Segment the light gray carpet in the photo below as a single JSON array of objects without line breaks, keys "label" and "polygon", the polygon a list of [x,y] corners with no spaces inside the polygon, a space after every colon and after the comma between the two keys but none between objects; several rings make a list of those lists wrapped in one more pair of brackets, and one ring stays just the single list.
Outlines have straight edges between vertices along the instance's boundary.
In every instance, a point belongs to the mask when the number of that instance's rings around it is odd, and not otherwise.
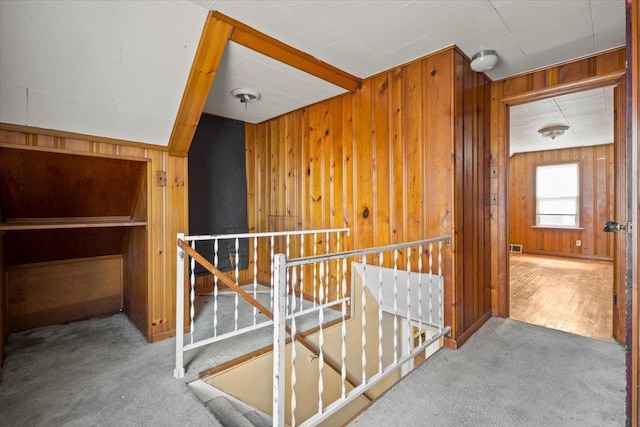
[{"label": "light gray carpet", "polygon": [[625,365],[623,348],[616,343],[597,340],[530,325],[507,319],[492,318],[459,350],[444,349],[407,376],[352,422],[353,426],[518,426],[625,426]]},{"label": "light gray carpet", "polygon": [[[268,345],[272,342],[272,326],[185,353],[186,376],[182,381],[173,379],[175,356],[175,338],[148,344],[142,335],[123,313],[111,316],[45,327],[9,335],[4,371],[0,380],[0,426],[106,426],[125,425],[148,426],[220,425],[192,393],[185,383],[197,379],[198,373]],[[211,297],[197,297],[196,336],[201,338],[213,335],[213,305]],[[219,299],[219,334],[233,328],[233,296],[225,295]],[[247,303],[240,301],[239,328],[252,323],[252,309]],[[317,313],[299,320],[299,328],[311,328],[317,324]],[[259,299],[268,306],[269,294],[260,294]],[[334,310],[328,310],[327,318],[336,315]]]},{"label": "light gray carpet", "polygon": [[171,339],[149,345],[139,331],[132,325],[123,313],[109,317],[40,328],[10,335],[4,370],[0,384],[0,426],[149,426],[220,425],[191,392],[184,382],[172,379],[175,341]]}]

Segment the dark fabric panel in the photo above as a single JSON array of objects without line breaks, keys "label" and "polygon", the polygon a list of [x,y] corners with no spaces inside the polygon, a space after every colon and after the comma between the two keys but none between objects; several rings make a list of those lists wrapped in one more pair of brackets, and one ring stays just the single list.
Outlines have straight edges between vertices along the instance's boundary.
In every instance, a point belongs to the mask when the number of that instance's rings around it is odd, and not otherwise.
[{"label": "dark fabric panel", "polygon": [[[245,150],[245,124],[241,122],[205,114],[201,118],[193,139],[189,152],[189,234],[215,234],[244,233],[248,232],[247,212],[247,196]],[[219,241],[219,267],[223,272],[235,269],[235,241]],[[239,249],[240,261],[238,266],[246,270],[248,262],[248,242],[242,238]],[[213,262],[213,245],[210,241],[196,245],[197,250]],[[205,270],[198,268],[195,273],[202,274]],[[233,263],[228,257],[233,254]]]}]

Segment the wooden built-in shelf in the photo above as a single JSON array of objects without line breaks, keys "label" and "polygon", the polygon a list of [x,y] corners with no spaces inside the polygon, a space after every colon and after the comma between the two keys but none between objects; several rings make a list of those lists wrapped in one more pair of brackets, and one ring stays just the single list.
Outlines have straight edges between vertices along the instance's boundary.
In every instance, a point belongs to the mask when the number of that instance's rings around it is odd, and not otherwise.
[{"label": "wooden built-in shelf", "polygon": [[5,222],[0,222],[0,231],[36,230],[57,229],[97,228],[116,227],[128,227],[147,226],[147,221],[143,219],[133,218],[125,216],[115,216],[111,217],[84,217],[62,218],[31,218],[9,219]]}]

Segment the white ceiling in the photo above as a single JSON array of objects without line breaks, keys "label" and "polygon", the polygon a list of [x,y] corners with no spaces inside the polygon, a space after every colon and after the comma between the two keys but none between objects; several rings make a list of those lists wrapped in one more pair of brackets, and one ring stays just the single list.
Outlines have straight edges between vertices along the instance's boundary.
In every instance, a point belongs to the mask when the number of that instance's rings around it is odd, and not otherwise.
[{"label": "white ceiling", "polygon": [[[251,123],[258,123],[266,120],[340,94],[347,91],[332,84],[230,41],[226,47],[204,109],[207,113]],[[261,95],[261,100],[243,105],[231,95],[231,89],[248,88],[258,90]]]},{"label": "white ceiling", "polygon": [[[365,78],[421,57],[455,43],[469,58],[479,50],[495,49],[502,58],[496,67],[485,74],[495,80],[603,51],[625,44],[625,19],[624,0],[557,0],[553,1],[499,0],[428,0],[419,1],[399,0],[341,1],[319,0],[241,1],[233,0],[191,0],[207,9],[219,11],[264,33],[358,77]],[[240,53],[236,53],[237,45],[227,47],[230,58],[243,56],[244,60],[235,62],[227,58],[223,72],[216,80],[205,111],[213,114],[256,123],[309,104],[308,100],[317,101],[329,98],[343,91],[335,87],[320,88],[310,96],[300,99],[300,84],[287,89],[292,73],[289,68],[277,73],[283,65],[271,60],[267,74],[255,63],[264,62],[264,57],[247,49]],[[231,98],[230,91],[238,86],[252,88],[269,95],[262,100],[245,106]],[[305,79],[299,71],[294,81],[298,83]]]},{"label": "white ceiling", "polygon": [[110,1],[0,0],[0,122],[93,135],[167,146],[207,15],[207,11],[191,2],[183,1]]},{"label": "white ceiling", "polygon": [[[589,146],[613,143],[613,87],[611,86],[546,99],[510,107],[510,155],[521,152],[548,150],[582,146]],[[569,128],[565,134],[552,140],[541,136],[537,130],[554,125],[568,125]]]},{"label": "white ceiling", "polygon": [[[339,1],[319,0],[240,1],[236,0],[144,0],[130,1],[86,0],[0,0],[0,122],[11,123],[167,146],[208,10],[217,10],[264,33],[363,79],[456,43],[469,56],[482,49],[497,49],[502,61],[487,75],[494,80],[625,45],[624,0],[525,1],[481,0],[416,1],[402,0]],[[339,94],[344,91],[240,46],[229,44],[206,106],[208,112],[249,122],[258,122]],[[245,107],[231,97],[230,91],[240,85],[259,90],[264,98]]]}]

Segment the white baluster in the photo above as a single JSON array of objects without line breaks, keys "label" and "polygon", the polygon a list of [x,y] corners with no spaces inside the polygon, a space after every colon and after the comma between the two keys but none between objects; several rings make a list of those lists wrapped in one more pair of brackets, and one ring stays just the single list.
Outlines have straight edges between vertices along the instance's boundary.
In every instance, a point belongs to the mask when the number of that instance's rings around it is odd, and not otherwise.
[{"label": "white baluster", "polygon": [[[235,237],[235,283],[239,288],[239,239]],[[235,315],[234,320],[235,330],[238,330],[239,308],[239,296],[237,292],[234,292],[235,296]]]},{"label": "white baluster", "polygon": [[[175,361],[174,378],[178,379],[184,377],[184,296],[185,286],[184,279],[185,265],[184,258],[187,253],[178,245],[176,253],[176,314]],[[178,240],[184,242],[185,237],[183,233],[177,233]]]},{"label": "white baluster", "polygon": [[273,312],[274,302],[274,262],[275,254],[274,249],[275,243],[273,234],[270,239],[270,247],[271,245],[270,254],[270,269],[271,273],[270,284],[270,307]]},{"label": "white baluster", "polygon": [[362,384],[365,384],[367,379],[366,372],[367,357],[366,356],[366,346],[367,342],[366,337],[366,326],[367,322],[366,317],[366,265],[367,262],[365,254],[362,257],[363,272],[362,277],[363,284],[361,290],[361,301],[362,335],[361,339],[362,347]]},{"label": "white baluster", "polygon": [[[411,272],[411,246],[406,249],[406,256],[407,286],[406,293],[407,291],[406,299],[407,313],[406,318],[402,318],[400,319],[402,327],[402,336],[405,343],[401,348],[401,356],[404,357],[408,356],[413,351],[412,340],[412,327],[410,322],[411,318]],[[414,359],[410,359],[401,366],[401,375],[403,376],[410,372],[413,368],[414,363]]]},{"label": "white baluster", "polygon": [[[338,259],[335,261],[336,269],[336,299],[344,298],[344,294],[342,294],[341,285],[341,278],[343,273],[340,268],[341,264]],[[338,232],[336,235],[336,253],[340,253],[340,235]]]},{"label": "white baluster", "polygon": [[274,302],[273,319],[274,326],[273,335],[273,377],[272,381],[273,387],[272,421],[274,426],[281,427],[285,425],[284,409],[285,405],[285,353],[286,344],[285,335],[286,322],[285,307],[285,285],[286,256],[278,253],[277,257],[272,258],[275,266],[274,273],[275,280],[272,284],[276,294]]},{"label": "white baluster", "polygon": [[[326,284],[324,289],[325,293],[324,299],[327,304],[329,302],[330,288],[330,273],[331,271],[330,266],[330,262],[326,260],[325,273],[325,278]],[[329,232],[326,232],[325,237],[325,254],[329,254],[330,249],[329,240]]]},{"label": "white baluster", "polygon": [[319,267],[320,271],[319,284],[319,301],[320,309],[318,310],[319,324],[318,338],[319,348],[319,353],[318,362],[319,370],[318,391],[319,395],[318,404],[318,412],[321,413],[323,409],[323,399],[324,383],[323,379],[324,359],[323,351],[324,339],[323,329],[324,317],[324,310],[323,306],[324,302],[324,296],[323,281],[325,273],[325,264],[321,262]]},{"label": "white baluster", "polygon": [[[313,266],[313,307],[315,308],[317,304],[317,264],[319,263],[314,263]],[[317,254],[317,233],[313,233],[313,255],[316,256]]]},{"label": "white baluster", "polygon": [[433,320],[433,290],[432,286],[433,276],[433,255],[432,257],[433,249],[433,243],[429,243],[429,256],[428,260],[429,264],[428,278],[429,282],[429,333],[427,337],[430,339],[432,334]]},{"label": "white baluster", "polygon": [[411,259],[411,255],[412,251],[410,246],[407,249],[407,261],[406,265],[407,275],[407,294],[406,298],[407,308],[407,315],[406,320],[407,322],[405,331],[406,335],[406,346],[407,354],[410,354],[412,350],[412,336],[410,323],[411,321]]},{"label": "white baluster", "polygon": [[397,264],[398,258],[398,251],[397,248],[394,252],[394,271],[393,292],[394,324],[394,335],[393,339],[394,355],[394,364],[397,364],[399,347],[398,342],[398,313],[397,315],[398,308],[397,299],[398,289],[397,285],[398,275],[398,268]]},{"label": "white baluster", "polygon": [[[257,236],[254,236],[253,264],[253,298],[256,299],[257,297],[257,289],[258,259],[257,251],[258,249],[258,240]],[[253,306],[253,321],[254,327],[257,323],[257,308]]]},{"label": "white baluster", "polygon": [[342,317],[341,340],[341,353],[342,365],[341,372],[342,398],[344,398],[346,393],[346,356],[347,354],[346,341],[347,329],[346,331],[347,311],[347,305],[345,296],[347,288],[346,278],[346,274],[343,273],[346,271],[346,265],[347,263],[346,258],[343,258],[342,267],[343,274],[342,275],[342,295],[343,299],[342,304]]},{"label": "white baluster", "polygon": [[[300,289],[300,296],[299,294],[300,302],[300,310],[302,313],[303,309],[303,305],[304,297],[303,298],[304,290],[304,266],[300,266],[300,281],[299,285]],[[300,253],[300,257],[304,257],[304,234],[301,235]]]},{"label": "white baluster", "polygon": [[423,248],[420,244],[418,251],[418,305],[418,324],[419,342],[419,346],[421,346],[423,341],[423,335],[422,333],[423,327],[422,298],[422,287],[423,263],[422,259],[423,253]]},{"label": "white baluster", "polygon": [[439,299],[438,303],[439,309],[439,332],[442,332],[443,328],[443,288],[442,265],[442,241],[439,241],[438,246],[438,264],[439,286]]},{"label": "white baluster", "polygon": [[[297,405],[296,394],[295,389],[297,380],[295,363],[297,358],[295,337],[297,332],[296,317],[292,315],[291,324],[291,395],[291,427],[296,425],[295,413]],[[296,274],[297,268],[293,266],[292,271],[292,283],[296,282],[297,278]],[[296,304],[296,299],[292,297],[291,304],[291,312],[295,314]]]},{"label": "white baluster", "polygon": [[383,364],[382,366],[383,356],[383,312],[382,308],[383,302],[383,252],[379,252],[379,259],[378,296],[378,329],[379,347],[378,345],[379,361],[378,372],[382,374]]},{"label": "white baluster", "polygon": [[[289,279],[287,282],[287,291],[286,308],[286,312],[289,313],[293,314],[293,311],[290,311],[291,304],[289,300],[293,298],[293,290],[292,286],[294,285],[292,283]],[[287,259],[290,259],[290,234],[286,234],[286,255]]]},{"label": "white baluster", "polygon": [[[195,280],[195,259],[191,256],[190,267],[191,265],[190,280],[190,333],[191,345],[194,341],[195,327]],[[192,241],[191,247],[195,252],[195,241]]]}]

